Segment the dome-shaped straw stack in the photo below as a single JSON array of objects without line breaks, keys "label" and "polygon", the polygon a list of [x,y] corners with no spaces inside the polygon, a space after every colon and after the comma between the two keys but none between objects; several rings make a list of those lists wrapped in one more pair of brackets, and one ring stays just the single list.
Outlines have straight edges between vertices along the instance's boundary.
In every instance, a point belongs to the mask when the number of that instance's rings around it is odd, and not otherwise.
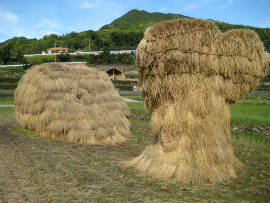
[{"label": "dome-shaped straw stack", "polygon": [[153,132],[157,135],[155,144],[147,147],[141,155],[128,162],[127,166],[137,168],[140,175],[151,175],[158,179],[172,179],[183,184],[222,183],[229,182],[243,167],[239,160],[234,156],[230,136],[230,111],[229,104],[234,103],[246,95],[257,86],[269,63],[269,59],[264,50],[263,44],[255,32],[248,30],[232,30],[223,34],[212,21],[179,19],[156,24],[146,30],[144,37],[139,46],[136,54],[137,68],[140,73],[140,86],[144,102],[151,113],[151,121]]},{"label": "dome-shaped straw stack", "polygon": [[130,135],[130,124],[126,117],[130,114],[129,109],[124,100],[115,92],[114,87],[107,74],[99,70],[93,69],[81,64],[76,65],[72,65],[61,63],[48,63],[32,67],[21,79],[15,92],[15,99],[16,117],[22,127],[33,131],[42,136],[64,139],[73,142],[78,142],[95,144],[116,143],[125,141]]}]

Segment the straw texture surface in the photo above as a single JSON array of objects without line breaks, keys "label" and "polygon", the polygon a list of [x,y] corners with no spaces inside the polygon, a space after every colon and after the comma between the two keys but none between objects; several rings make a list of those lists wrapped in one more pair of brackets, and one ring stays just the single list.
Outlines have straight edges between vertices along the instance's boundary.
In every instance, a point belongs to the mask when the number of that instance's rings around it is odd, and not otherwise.
[{"label": "straw texture surface", "polygon": [[19,82],[17,89],[15,91],[15,100],[16,116],[18,121],[22,127],[33,131],[42,136],[65,139],[72,142],[78,142],[95,144],[114,143],[124,142],[131,135],[130,130],[130,124],[126,117],[130,114],[129,109],[124,100],[115,91],[112,83],[106,73],[80,64],[76,65],[72,65],[61,63],[47,63],[41,65],[35,66],[28,70]]},{"label": "straw texture surface", "polygon": [[235,103],[257,86],[269,63],[269,58],[264,50],[263,44],[255,32],[248,30],[231,30],[225,33],[221,33],[217,26],[211,21],[196,19],[192,20],[180,19],[158,23],[147,29],[142,40],[139,45],[136,54],[137,69],[141,73],[139,82],[145,106],[151,111],[151,125],[156,137],[156,143],[147,147],[141,155],[128,162],[126,166],[136,168],[140,175],[151,175],[157,179],[166,180],[171,179],[186,184],[219,183],[226,183],[237,176],[237,172],[242,170],[243,166],[233,153],[230,135],[230,111],[229,104]]}]

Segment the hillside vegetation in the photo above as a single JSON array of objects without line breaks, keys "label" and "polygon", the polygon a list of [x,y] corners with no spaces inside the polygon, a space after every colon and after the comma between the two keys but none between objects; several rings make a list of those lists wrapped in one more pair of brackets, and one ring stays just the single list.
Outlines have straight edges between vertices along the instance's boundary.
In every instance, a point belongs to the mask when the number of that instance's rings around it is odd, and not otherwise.
[{"label": "hillside vegetation", "polygon": [[[60,35],[52,34],[43,36],[43,38],[39,39],[34,38],[32,39],[28,39],[24,37],[14,37],[0,44],[0,59],[2,62],[7,61],[18,61],[23,54],[37,54],[49,48],[55,47],[54,46],[55,41],[59,47],[67,47],[71,49],[71,51],[89,51],[89,38],[90,42],[91,51],[96,50],[102,50],[106,46],[109,50],[130,49],[136,49],[143,35],[146,28],[158,22],[174,19],[183,18],[192,18],[184,15],[170,13],[166,14],[157,12],[149,13],[143,10],[141,11],[134,9],[124,15],[117,19],[116,19],[109,24],[105,25],[96,31],[91,30],[83,31],[78,33],[73,31],[69,33]],[[249,26],[228,24],[224,22],[214,21],[221,31],[224,32],[231,29],[248,29],[253,30],[259,35],[265,46],[266,50],[270,50],[270,28],[263,29]],[[9,54],[3,55],[4,52]]]}]

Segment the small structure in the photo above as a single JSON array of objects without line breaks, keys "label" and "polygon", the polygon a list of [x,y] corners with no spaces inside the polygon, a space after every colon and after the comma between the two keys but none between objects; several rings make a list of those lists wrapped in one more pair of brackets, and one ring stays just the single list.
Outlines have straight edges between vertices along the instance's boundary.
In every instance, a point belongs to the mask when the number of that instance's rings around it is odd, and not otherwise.
[{"label": "small structure", "polygon": [[126,80],[126,78],[123,71],[120,70],[114,67],[109,69],[106,71],[106,72],[111,79],[113,80],[117,79],[115,80]]},{"label": "small structure", "polygon": [[[59,47],[56,47],[52,48],[46,49],[48,54],[51,54],[53,52],[51,51],[56,51],[56,50],[61,53],[63,52],[64,53],[68,53],[68,50],[72,50],[68,48]],[[43,55],[43,52],[42,53]]]}]

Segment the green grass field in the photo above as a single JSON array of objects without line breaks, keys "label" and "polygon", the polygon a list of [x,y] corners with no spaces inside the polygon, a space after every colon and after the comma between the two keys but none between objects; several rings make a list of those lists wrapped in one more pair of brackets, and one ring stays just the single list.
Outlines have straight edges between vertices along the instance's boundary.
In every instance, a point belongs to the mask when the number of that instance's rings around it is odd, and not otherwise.
[{"label": "green grass field", "polygon": [[14,98],[13,97],[5,98],[1,98],[0,96],[0,105],[13,105],[14,103]]},{"label": "green grass field", "polygon": [[[232,134],[232,140],[235,156],[247,167],[229,185],[211,185],[185,186],[171,181],[157,181],[148,176],[138,177],[135,170],[123,168],[122,163],[141,154],[145,147],[154,142],[154,135],[151,130],[150,115],[149,111],[145,109],[143,103],[138,103],[127,103],[133,116],[130,117],[132,135],[129,141],[123,144],[101,146],[76,143],[69,143],[65,141],[41,137],[32,132],[22,129],[16,121],[14,108],[0,108],[0,202],[121,202],[269,202],[270,196],[270,138],[261,133],[247,135],[241,132]],[[270,101],[266,98],[258,97],[252,100],[249,98],[241,101],[236,105],[231,105],[231,126],[245,125],[270,127],[270,104],[261,102]],[[0,104],[14,104],[14,98],[0,98]]]},{"label": "green grass field", "polygon": [[270,126],[270,105],[256,105],[256,103],[252,105],[249,103],[248,105],[240,104],[234,105],[230,105],[231,113],[231,124],[234,125],[238,125],[242,123],[252,126],[258,125],[263,126]]}]

